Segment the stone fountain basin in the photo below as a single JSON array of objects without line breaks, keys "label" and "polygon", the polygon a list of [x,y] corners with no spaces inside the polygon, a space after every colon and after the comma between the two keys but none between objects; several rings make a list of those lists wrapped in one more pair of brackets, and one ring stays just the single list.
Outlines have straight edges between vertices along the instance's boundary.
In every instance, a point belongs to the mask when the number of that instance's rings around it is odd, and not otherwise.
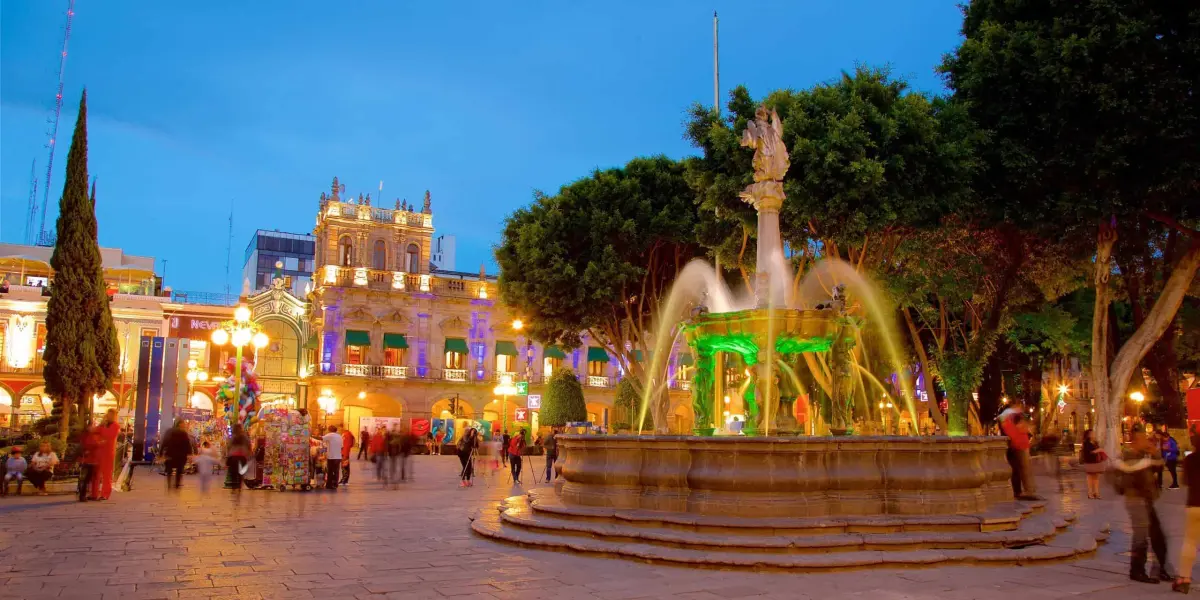
[{"label": "stone fountain basin", "polygon": [[809,517],[865,515],[921,516],[985,512],[990,504],[1011,499],[1010,470],[1005,457],[1007,442],[1004,437],[740,437],[598,435],[561,435],[559,439],[561,477],[556,484],[558,496],[564,504],[740,517]]}]

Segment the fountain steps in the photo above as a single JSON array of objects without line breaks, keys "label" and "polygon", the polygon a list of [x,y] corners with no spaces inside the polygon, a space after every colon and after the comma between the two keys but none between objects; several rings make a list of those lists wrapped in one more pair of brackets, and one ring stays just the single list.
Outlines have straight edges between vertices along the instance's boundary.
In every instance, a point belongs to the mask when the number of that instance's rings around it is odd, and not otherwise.
[{"label": "fountain steps", "polygon": [[[823,527],[812,522],[818,519],[765,519],[782,527],[768,528],[754,519],[731,519],[742,523],[721,527],[708,516],[699,528],[689,529],[677,522],[697,519],[694,515],[659,514],[656,519],[642,511],[632,514],[608,510],[614,515],[603,520],[602,509],[587,507],[562,507],[543,495],[535,500],[522,495],[507,499],[496,511],[481,511],[472,521],[472,530],[485,537],[531,547],[568,550],[696,566],[758,568],[809,569],[972,563],[1010,564],[1069,559],[1092,552],[1107,536],[1107,525],[1090,529],[1079,525],[1072,513],[1046,514],[1042,504],[1004,506],[988,513],[1002,513],[1006,509],[1020,513],[1014,529],[984,530],[984,516],[961,515],[947,518],[976,519],[975,530],[924,530],[919,522],[903,523],[900,530],[872,531],[881,524],[855,531],[867,521],[896,520],[869,516],[861,519],[823,519]],[[926,522],[944,518],[923,517]]]}]

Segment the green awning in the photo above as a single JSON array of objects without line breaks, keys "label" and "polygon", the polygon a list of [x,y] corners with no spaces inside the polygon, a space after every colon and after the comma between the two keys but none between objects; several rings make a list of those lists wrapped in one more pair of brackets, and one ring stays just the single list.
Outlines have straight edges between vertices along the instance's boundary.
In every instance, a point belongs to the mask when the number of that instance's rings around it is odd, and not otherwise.
[{"label": "green awning", "polygon": [[465,339],[461,338],[446,338],[445,343],[445,352],[455,352],[461,354],[469,354],[469,350]]},{"label": "green awning", "polygon": [[692,366],[694,363],[694,359],[690,353],[681,353],[679,356],[679,364],[682,366]]},{"label": "green awning", "polygon": [[497,341],[495,347],[495,354],[497,355],[518,356],[518,351],[513,341]]},{"label": "green awning", "polygon": [[319,338],[315,336],[307,340],[304,346],[305,349],[310,349],[315,350],[319,349]]},{"label": "green awning", "polygon": [[404,334],[390,333],[385,333],[383,339],[383,344],[385,349],[391,348],[392,349],[407,349],[408,345]]},{"label": "green awning", "polygon": [[606,363],[609,362],[609,357],[607,353],[603,348],[595,347],[588,347],[587,362],[602,362]]},{"label": "green awning", "polygon": [[347,330],[345,334],[345,342],[346,346],[369,346],[371,345],[369,333],[365,331],[351,330]]},{"label": "green awning", "polygon": [[555,358],[565,360],[566,358],[566,354],[559,347],[555,346],[546,346],[543,353],[544,357],[551,358]]}]

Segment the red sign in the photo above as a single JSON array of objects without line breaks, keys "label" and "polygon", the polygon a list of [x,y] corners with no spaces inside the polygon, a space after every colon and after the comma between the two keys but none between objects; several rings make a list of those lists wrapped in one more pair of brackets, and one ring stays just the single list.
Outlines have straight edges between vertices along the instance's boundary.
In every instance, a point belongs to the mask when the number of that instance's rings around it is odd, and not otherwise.
[{"label": "red sign", "polygon": [[514,419],[517,421],[526,421],[528,417],[528,413],[526,408],[514,408]]},{"label": "red sign", "polygon": [[1189,433],[1194,429],[1200,431],[1200,388],[1194,388],[1187,391],[1186,396],[1186,402],[1188,426]]},{"label": "red sign", "polygon": [[431,420],[427,418],[412,418],[410,421],[410,426],[412,434],[419,437],[422,437],[428,434],[431,429]]}]

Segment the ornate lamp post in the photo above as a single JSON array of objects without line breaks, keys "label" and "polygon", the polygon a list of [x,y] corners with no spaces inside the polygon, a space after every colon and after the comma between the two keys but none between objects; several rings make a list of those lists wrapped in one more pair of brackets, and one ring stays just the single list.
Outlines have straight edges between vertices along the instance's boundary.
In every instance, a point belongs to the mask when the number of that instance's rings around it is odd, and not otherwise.
[{"label": "ornate lamp post", "polygon": [[338,402],[337,398],[333,396],[330,390],[323,390],[322,394],[317,398],[319,408],[321,409],[324,414],[324,426],[327,427],[329,415],[333,414],[337,410]]},{"label": "ornate lamp post", "polygon": [[[236,404],[242,395],[242,367],[243,347],[252,343],[257,350],[266,346],[269,341],[267,336],[258,325],[250,321],[251,313],[250,309],[244,304],[237,307],[235,311],[233,320],[223,322],[218,329],[213,331],[211,338],[215,345],[221,346],[231,342],[235,348],[236,354],[233,388],[235,393],[230,400],[235,406],[227,407],[228,425],[231,431],[236,419],[237,409]],[[227,472],[226,487],[232,487],[232,474]]]},{"label": "ornate lamp post", "polygon": [[494,386],[493,393],[503,397],[501,408],[502,416],[502,433],[507,431],[507,398],[511,395],[517,395],[518,389],[513,383],[511,375],[503,375],[498,386]]}]

